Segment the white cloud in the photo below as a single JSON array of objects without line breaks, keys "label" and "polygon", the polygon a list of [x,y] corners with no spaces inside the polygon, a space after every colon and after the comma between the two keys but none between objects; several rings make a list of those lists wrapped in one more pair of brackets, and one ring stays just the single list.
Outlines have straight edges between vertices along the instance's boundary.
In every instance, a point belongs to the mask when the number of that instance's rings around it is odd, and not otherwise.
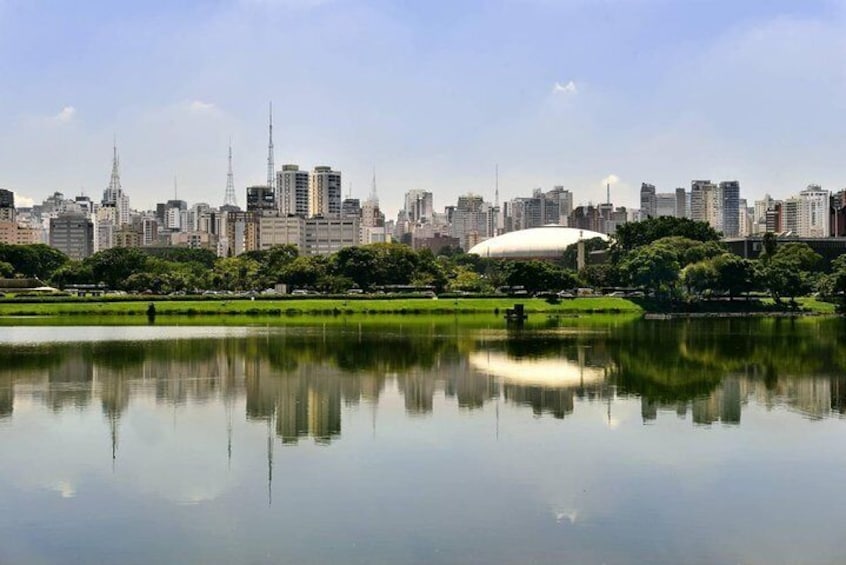
[{"label": "white cloud", "polygon": [[190,112],[195,113],[212,113],[217,111],[217,108],[214,103],[207,102],[199,100],[194,100],[189,103],[188,108]]},{"label": "white cloud", "polygon": [[606,177],[602,179],[601,183],[602,187],[606,187],[608,185],[615,185],[620,182],[620,178],[615,174],[611,174]]},{"label": "white cloud", "polygon": [[570,81],[563,85],[559,82],[555,82],[553,89],[553,93],[570,94],[575,94],[577,91],[577,87],[574,81],[570,79]]},{"label": "white cloud", "polygon": [[32,207],[34,203],[33,199],[22,195],[16,192],[14,196],[15,202],[15,206],[19,208],[27,208]]},{"label": "white cloud", "polygon": [[74,117],[76,113],[76,109],[72,106],[64,106],[61,111],[52,118],[55,121],[59,123],[67,123],[71,121]]}]

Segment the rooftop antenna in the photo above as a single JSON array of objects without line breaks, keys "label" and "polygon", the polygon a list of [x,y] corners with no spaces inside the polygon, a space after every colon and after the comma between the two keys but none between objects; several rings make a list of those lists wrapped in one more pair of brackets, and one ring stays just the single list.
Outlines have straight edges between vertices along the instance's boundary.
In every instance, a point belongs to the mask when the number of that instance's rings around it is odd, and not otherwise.
[{"label": "rooftop antenna", "polygon": [[178,191],[177,178],[178,177],[174,176],[174,200],[178,200]]},{"label": "rooftop antenna", "polygon": [[225,192],[224,205],[229,206],[237,206],[234,182],[234,178],[232,164],[232,149],[231,136],[229,140],[228,159],[228,168],[226,188]]},{"label": "rooftop antenna", "polygon": [[372,183],[370,199],[371,200],[378,203],[377,187],[376,180],[376,170],[374,164],[373,170]]},{"label": "rooftop antenna", "polygon": [[350,199],[352,199],[352,181],[350,181],[348,187],[348,194],[347,198]]},{"label": "rooftop antenna", "polygon": [[498,170],[498,164],[496,164],[495,169],[495,206],[499,208],[499,201]]},{"label": "rooftop antenna", "polygon": [[271,190],[274,189],[275,184],[274,179],[274,169],[275,171],[274,163],[273,134],[272,101],[269,105],[269,143],[268,150],[267,173],[267,185]]},{"label": "rooftop antenna", "polygon": [[606,202],[608,203],[606,204],[611,204],[610,193],[610,183],[609,181],[606,185],[607,198]]}]

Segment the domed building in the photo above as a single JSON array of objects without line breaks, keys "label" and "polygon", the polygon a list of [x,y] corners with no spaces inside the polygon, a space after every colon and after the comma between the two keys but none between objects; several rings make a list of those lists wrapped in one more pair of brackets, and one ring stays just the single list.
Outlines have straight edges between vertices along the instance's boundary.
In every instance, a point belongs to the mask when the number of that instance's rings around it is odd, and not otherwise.
[{"label": "domed building", "polygon": [[557,225],[549,225],[544,227],[533,228],[511,232],[483,241],[471,248],[468,253],[474,254],[488,258],[515,259],[559,259],[567,247],[581,240],[589,240],[597,237],[607,241],[609,237],[605,234],[592,231],[565,227]]}]

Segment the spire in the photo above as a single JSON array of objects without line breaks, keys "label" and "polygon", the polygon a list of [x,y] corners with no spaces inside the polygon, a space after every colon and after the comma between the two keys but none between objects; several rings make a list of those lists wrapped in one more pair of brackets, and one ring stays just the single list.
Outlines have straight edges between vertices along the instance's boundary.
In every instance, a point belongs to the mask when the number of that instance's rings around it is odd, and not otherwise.
[{"label": "spire", "polygon": [[121,188],[120,182],[119,165],[119,158],[116,143],[116,137],[113,141],[113,162],[109,189],[116,198],[117,193]]},{"label": "spire", "polygon": [[275,184],[274,180],[275,174],[273,140],[273,127],[272,106],[272,102],[270,102],[269,109],[269,142],[268,151],[267,174],[267,186],[272,189],[274,188]]},{"label": "spire", "polygon": [[228,161],[228,168],[227,179],[224,202],[224,206],[230,206],[237,207],[236,194],[235,195],[234,178],[232,164],[232,151],[231,136],[229,140]]}]

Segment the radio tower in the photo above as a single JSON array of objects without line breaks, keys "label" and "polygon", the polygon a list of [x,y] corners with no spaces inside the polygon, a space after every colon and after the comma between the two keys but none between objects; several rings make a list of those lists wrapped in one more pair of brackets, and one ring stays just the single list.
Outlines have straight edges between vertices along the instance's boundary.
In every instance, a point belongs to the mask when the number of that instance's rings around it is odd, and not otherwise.
[{"label": "radio tower", "polygon": [[228,160],[228,168],[226,188],[224,202],[224,206],[228,206],[237,207],[236,195],[235,191],[233,170],[232,165],[232,154],[231,137],[229,141]]},{"label": "radio tower", "polygon": [[495,167],[495,205],[498,209],[499,205],[499,185],[498,181],[499,179],[498,170],[498,164],[496,164]]},{"label": "radio tower", "polygon": [[275,175],[273,141],[273,137],[272,102],[270,102],[269,111],[269,142],[268,151],[267,174],[267,186],[272,190],[274,189],[275,185],[274,179]]}]

